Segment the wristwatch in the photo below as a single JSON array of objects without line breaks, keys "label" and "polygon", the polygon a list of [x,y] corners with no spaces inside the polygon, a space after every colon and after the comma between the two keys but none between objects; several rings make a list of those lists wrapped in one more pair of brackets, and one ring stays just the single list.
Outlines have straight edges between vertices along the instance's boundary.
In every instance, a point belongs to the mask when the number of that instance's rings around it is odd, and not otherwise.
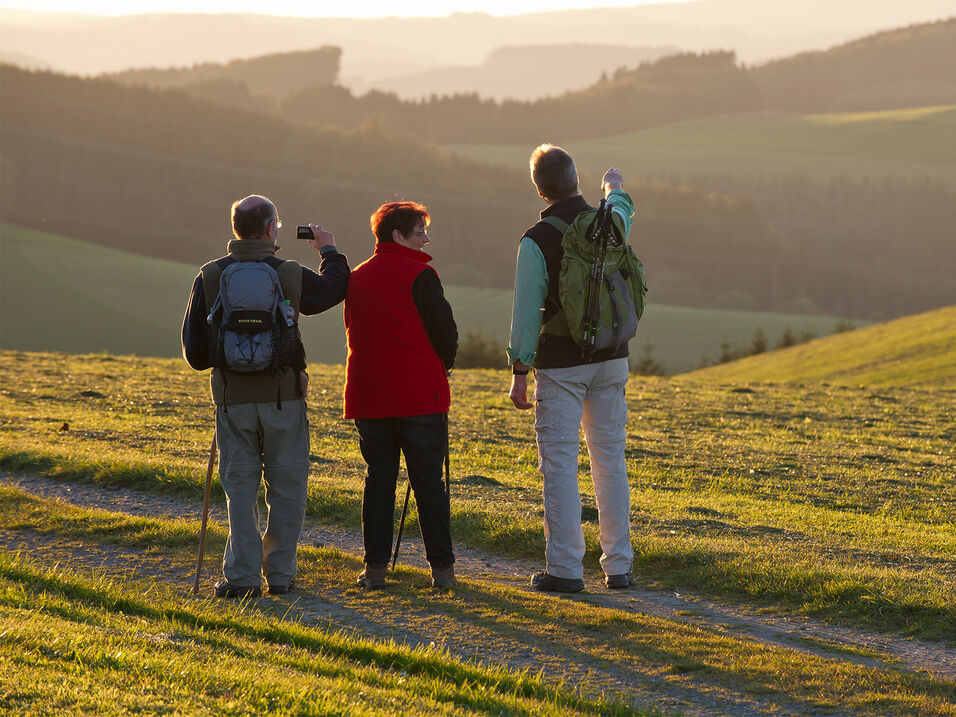
[{"label": "wristwatch", "polygon": [[512,371],[513,375],[519,375],[521,376],[529,374],[530,368],[522,370],[517,369],[515,364],[512,364]]}]

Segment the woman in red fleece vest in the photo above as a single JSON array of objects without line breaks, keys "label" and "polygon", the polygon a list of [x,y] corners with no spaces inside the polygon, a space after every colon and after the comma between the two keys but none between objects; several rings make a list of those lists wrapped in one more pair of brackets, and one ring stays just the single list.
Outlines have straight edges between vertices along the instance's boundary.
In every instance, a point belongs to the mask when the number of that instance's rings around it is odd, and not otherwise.
[{"label": "woman in red fleece vest", "polygon": [[411,202],[396,202],[383,205],[371,216],[370,224],[377,241],[373,256],[352,271],[346,297],[344,313],[348,347],[344,408],[345,418],[354,420],[359,434],[360,448],[367,466],[362,513],[366,565],[357,582],[365,588],[382,588],[391,552],[396,488],[400,455],[404,454],[408,477],[415,495],[423,540],[435,587],[448,587],[454,583],[454,555],[451,542],[449,497],[441,478],[447,440],[447,414],[450,404],[448,378],[457,350],[457,328],[438,276],[423,248],[431,241],[426,230],[431,218],[423,205]]}]

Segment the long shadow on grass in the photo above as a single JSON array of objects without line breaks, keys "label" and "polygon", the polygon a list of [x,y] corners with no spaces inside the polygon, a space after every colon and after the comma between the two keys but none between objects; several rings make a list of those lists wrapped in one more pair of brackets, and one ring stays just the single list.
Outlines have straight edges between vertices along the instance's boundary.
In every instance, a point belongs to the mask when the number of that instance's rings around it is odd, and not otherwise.
[{"label": "long shadow on grass", "polygon": [[[155,594],[152,601],[141,597],[132,597],[129,592],[109,583],[96,584],[77,576],[40,569],[23,561],[0,554],[0,578],[23,585],[29,592],[45,591],[82,604],[45,605],[45,609],[68,620],[79,622],[101,622],[87,608],[138,616],[157,621],[177,623],[191,630],[199,630],[209,642],[208,630],[219,632],[210,641],[218,647],[225,647],[237,654],[246,654],[228,642],[229,633],[250,639],[315,651],[367,666],[448,680],[453,684],[482,685],[490,690],[550,701],[605,714],[633,714],[624,705],[605,702],[599,705],[547,685],[534,678],[511,674],[499,669],[473,667],[456,661],[440,653],[413,650],[388,643],[383,644],[327,633],[321,630],[287,622],[257,621],[246,614],[213,610],[209,605],[180,606]],[[504,701],[494,701],[495,713],[512,705]],[[8,595],[1,602],[17,602],[17,597]]]},{"label": "long shadow on grass", "polygon": [[[807,615],[911,636],[946,640],[956,633],[956,605],[942,607],[925,603],[922,589],[917,585],[901,599],[877,581],[866,583],[856,576],[823,569],[754,561],[742,562],[739,555],[716,549],[707,550],[649,539],[635,546],[635,571],[671,588],[698,591],[708,596],[756,605],[801,611]],[[204,488],[194,477],[174,472],[157,473],[155,467],[93,464],[65,469],[55,457],[20,453],[7,456],[0,465],[18,470],[37,471],[63,479],[84,480],[100,485],[123,485],[161,492],[173,491],[199,498]],[[458,507],[452,517],[455,541],[499,555],[520,558],[544,554],[544,540],[538,521],[471,507]],[[360,515],[361,497],[358,487],[330,487],[326,482],[311,483],[307,511],[311,516],[354,528]],[[585,565],[588,570],[598,570],[599,545],[592,525],[585,533],[587,549]],[[416,521],[411,516],[405,530],[416,530]]]},{"label": "long shadow on grass", "polygon": [[[708,692],[708,698],[721,703],[723,709],[733,713],[736,699],[719,697],[720,690],[733,693],[740,700],[752,700],[754,694],[767,694],[774,703],[781,699],[807,713],[843,698],[836,692],[820,695],[816,677],[834,663],[823,658],[807,658],[802,667],[790,666],[790,674],[781,674],[779,668],[782,661],[789,661],[787,650],[742,637],[730,637],[698,624],[693,625],[591,605],[587,595],[556,598],[505,587],[487,588],[478,582],[466,581],[446,598],[421,589],[429,583],[420,570],[402,569],[393,575],[392,587],[381,593],[353,592],[345,597],[328,588],[318,591],[327,601],[358,600],[374,620],[387,622],[399,614],[403,620],[426,621],[437,612],[464,628],[459,631],[462,641],[493,645],[508,644],[520,654],[530,651],[560,658],[569,665],[606,673],[625,689],[636,687],[635,682],[659,682],[658,678],[647,676],[663,667],[672,675],[694,672],[695,680],[719,688]],[[326,584],[361,567],[360,559],[333,551],[306,551],[305,570]],[[945,695],[953,686],[918,675],[894,671],[881,671],[881,679],[899,688],[900,692],[914,691],[932,697]],[[903,697],[883,696],[890,711],[905,712],[912,707]],[[869,679],[861,674],[852,681],[851,688],[862,688]],[[763,666],[758,655],[771,653]],[[793,670],[802,670],[801,679],[794,679]],[[677,683],[668,681],[668,689],[678,689]],[[573,679],[574,669],[570,669],[565,679]],[[497,660],[507,659],[507,654],[498,653]],[[696,694],[700,686],[685,688]]]}]

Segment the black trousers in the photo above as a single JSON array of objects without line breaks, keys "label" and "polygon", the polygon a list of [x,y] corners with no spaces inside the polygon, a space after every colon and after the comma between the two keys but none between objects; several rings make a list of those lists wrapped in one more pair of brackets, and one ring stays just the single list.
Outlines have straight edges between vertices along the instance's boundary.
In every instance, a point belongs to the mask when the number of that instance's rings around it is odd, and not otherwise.
[{"label": "black trousers", "polygon": [[428,562],[432,567],[449,565],[455,562],[450,532],[450,503],[442,475],[447,439],[447,426],[444,413],[419,416],[355,420],[360,440],[360,449],[367,466],[362,511],[365,563],[375,565],[388,563],[391,557],[395,508],[395,499],[400,453],[404,455],[406,467],[418,510],[418,519]]}]

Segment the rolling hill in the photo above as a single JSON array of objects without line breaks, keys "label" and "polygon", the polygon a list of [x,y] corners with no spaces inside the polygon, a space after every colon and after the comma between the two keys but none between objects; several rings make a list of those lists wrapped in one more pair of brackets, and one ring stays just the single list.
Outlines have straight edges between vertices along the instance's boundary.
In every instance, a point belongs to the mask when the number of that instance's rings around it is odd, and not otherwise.
[{"label": "rolling hill", "polygon": [[[949,140],[956,135],[956,105],[878,111],[797,115],[763,112],[696,119],[633,131],[598,139],[565,142],[563,146],[574,156],[579,169],[600,177],[610,157],[630,175],[651,178],[721,174],[758,177],[798,175],[823,180],[845,177],[866,179],[935,177],[956,188],[956,144]],[[443,146],[455,154],[515,168],[525,168],[528,154],[526,144],[484,145],[453,144]]]},{"label": "rolling hill", "polygon": [[915,386],[956,389],[956,305],[917,315],[903,318],[816,340],[808,343],[689,373],[685,378],[724,382],[824,382],[833,384],[879,386]]},{"label": "rolling hill", "polygon": [[[485,98],[532,100],[590,86],[604,73],[610,73],[622,67],[631,67],[679,52],[677,47],[635,47],[624,45],[596,44],[597,39],[586,42],[548,45],[521,45],[495,48],[480,64],[438,67],[408,75],[391,76],[367,82],[344,81],[356,94],[372,89],[394,93],[404,99],[425,99],[431,96],[475,93]],[[540,72],[541,67],[554,68],[555,72]]]},{"label": "rolling hill", "polygon": [[[0,346],[5,349],[78,353],[91,352],[166,357],[180,356],[180,330],[187,294],[199,267],[151,257],[3,223],[0,228],[2,259],[0,266]],[[823,335],[833,331],[838,319],[824,316],[807,316],[666,306],[650,303],[632,348],[632,357],[638,358],[650,343],[654,357],[673,372],[696,368],[705,354],[714,361],[724,340],[745,345],[759,325],[773,342],[786,328]],[[446,285],[446,295],[453,307],[462,337],[471,330],[500,345],[502,367],[510,322],[511,292],[506,290]],[[303,337],[310,361],[331,364],[345,362],[345,340],[340,309],[335,309],[302,322]],[[353,266],[365,257],[352,256]]]},{"label": "rolling hill", "polygon": [[956,16],[945,20],[887,31],[846,43],[824,51],[807,52],[767,63],[754,69],[753,74],[770,106],[787,111],[863,110],[950,103],[956,101],[956,80],[953,70],[956,65]]}]

